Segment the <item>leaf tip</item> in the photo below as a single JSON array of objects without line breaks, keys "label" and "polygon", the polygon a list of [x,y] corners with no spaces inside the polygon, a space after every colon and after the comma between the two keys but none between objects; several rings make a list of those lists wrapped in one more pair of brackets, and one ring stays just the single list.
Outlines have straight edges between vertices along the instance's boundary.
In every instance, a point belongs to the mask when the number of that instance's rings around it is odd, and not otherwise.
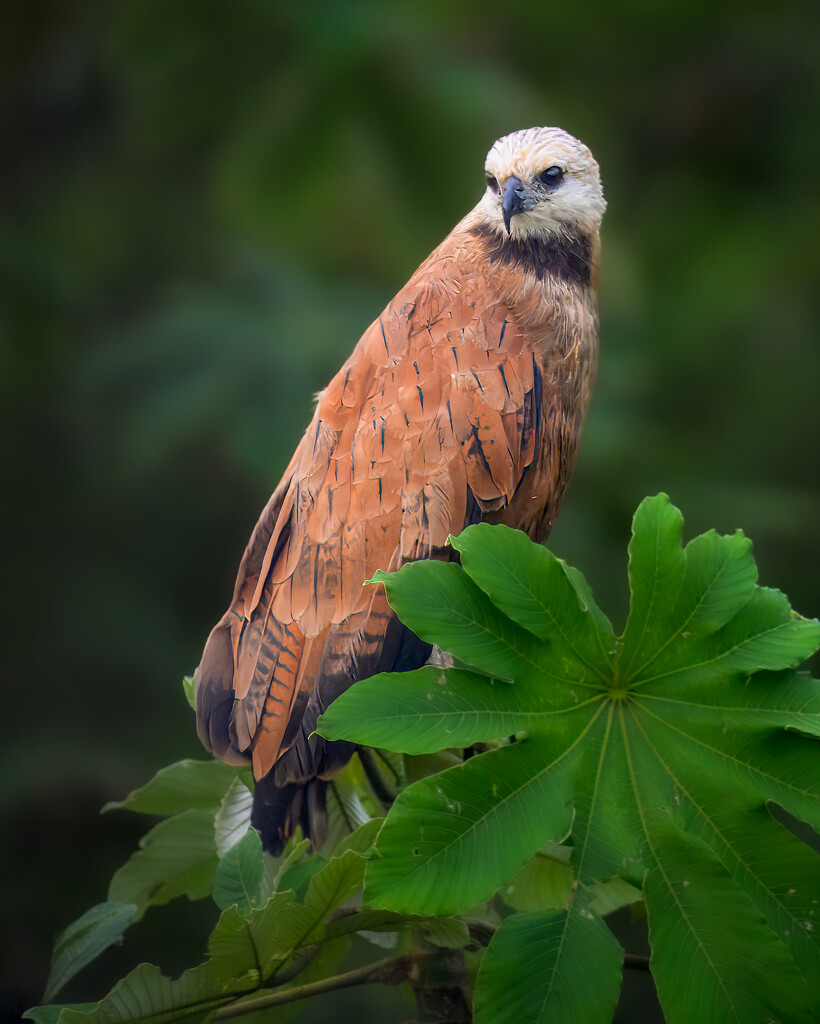
[{"label": "leaf tip", "polygon": [[182,681],[182,685],[185,698],[189,706],[196,712],[196,703],[195,680],[194,676],[185,676]]},{"label": "leaf tip", "polygon": [[386,580],[392,574],[381,569],[375,571],[372,577],[364,580],[364,585],[376,584],[380,583],[386,586]]}]

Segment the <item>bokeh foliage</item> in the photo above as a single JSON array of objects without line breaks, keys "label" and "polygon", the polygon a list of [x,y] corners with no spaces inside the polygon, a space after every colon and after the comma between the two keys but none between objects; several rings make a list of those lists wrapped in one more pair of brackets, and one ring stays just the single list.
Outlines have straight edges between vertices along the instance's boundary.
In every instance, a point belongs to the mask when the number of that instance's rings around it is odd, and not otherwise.
[{"label": "bokeh foliage", "polygon": [[575,481],[553,541],[554,550],[585,566],[602,604],[623,609],[621,536],[641,495],[667,489],[687,511],[690,530],[743,528],[753,539],[762,583],[776,582],[807,615],[817,611],[817,236],[820,229],[818,8],[810,3],[545,4],[318,2],[187,0],[21,0],[4,5],[0,35],[0,261],[4,288],[0,315],[0,442],[11,500],[4,501],[9,713],[2,756],[7,871],[16,881],[6,907],[18,919],[16,948],[3,962],[12,1007],[38,1000],[54,932],[102,897],[101,882],[123,858],[95,809],[165,762],[200,752],[175,680],[196,664],[205,634],[225,606],[245,538],[310,415],[310,394],[324,385],[366,325],[481,192],[483,155],[497,135],[533,124],[559,124],[588,141],[600,161],[608,201],[601,282],[602,364]]}]

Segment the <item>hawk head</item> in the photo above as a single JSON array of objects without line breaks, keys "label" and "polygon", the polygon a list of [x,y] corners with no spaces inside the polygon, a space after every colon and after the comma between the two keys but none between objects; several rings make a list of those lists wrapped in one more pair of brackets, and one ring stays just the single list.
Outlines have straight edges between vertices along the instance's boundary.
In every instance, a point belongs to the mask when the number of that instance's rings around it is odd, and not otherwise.
[{"label": "hawk head", "polygon": [[590,151],[583,143],[557,127],[538,127],[515,132],[498,140],[488,154],[486,162],[487,191],[478,205],[490,225],[519,239],[540,236],[597,232],[606,205],[601,186],[598,165]]}]

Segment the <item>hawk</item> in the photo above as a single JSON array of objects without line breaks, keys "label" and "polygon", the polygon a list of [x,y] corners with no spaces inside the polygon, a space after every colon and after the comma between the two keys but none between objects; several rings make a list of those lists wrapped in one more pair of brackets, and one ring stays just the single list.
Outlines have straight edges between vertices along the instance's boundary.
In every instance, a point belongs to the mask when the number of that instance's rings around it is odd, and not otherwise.
[{"label": "hawk", "polygon": [[319,393],[313,419],[258,522],[241,561],[231,606],[211,632],[195,677],[199,736],[206,747],[229,763],[251,763],[256,781],[252,819],[269,851],[278,852],[297,824],[316,841],[321,839],[326,782],[347,763],[355,748],[350,743],[326,741],[313,733],[319,715],[347,687],[378,672],[414,669],[426,661],[432,650],[397,620],[381,587],[363,586],[378,568],[391,571],[414,559],[453,559],[447,537],[478,521],[508,524],[542,543],[553,525],[569,481],[596,370],[599,230],[605,206],[597,164],[586,145],[555,127],[521,130],[497,140],[486,158],[486,188],[480,201],[422,264],[366,332],[325,390]]}]

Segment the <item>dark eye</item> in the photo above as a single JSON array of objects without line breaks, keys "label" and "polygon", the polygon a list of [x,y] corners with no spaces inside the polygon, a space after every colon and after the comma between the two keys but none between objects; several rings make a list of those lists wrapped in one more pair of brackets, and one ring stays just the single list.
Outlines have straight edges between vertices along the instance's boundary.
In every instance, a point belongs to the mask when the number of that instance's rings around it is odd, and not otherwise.
[{"label": "dark eye", "polygon": [[539,175],[539,180],[545,185],[549,187],[556,187],[561,181],[565,172],[560,167],[555,165],[548,168]]},{"label": "dark eye", "polygon": [[487,177],[487,185],[491,191],[497,194],[500,192],[499,184],[496,178],[488,174]]}]

